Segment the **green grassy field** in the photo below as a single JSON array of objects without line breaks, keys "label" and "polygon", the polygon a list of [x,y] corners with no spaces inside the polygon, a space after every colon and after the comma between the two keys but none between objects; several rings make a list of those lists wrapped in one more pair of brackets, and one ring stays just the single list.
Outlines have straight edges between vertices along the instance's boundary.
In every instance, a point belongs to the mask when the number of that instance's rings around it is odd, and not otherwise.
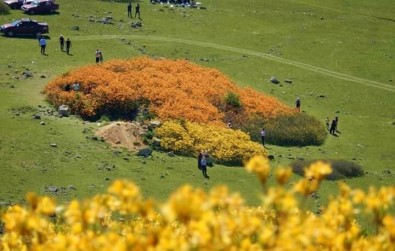
[{"label": "green grassy field", "polygon": [[[98,124],[85,122],[75,117],[63,118],[48,115],[44,111],[51,108],[40,91],[51,78],[82,65],[94,63],[94,51],[98,48],[103,52],[104,60],[115,58],[129,58],[144,55],[169,58],[186,58],[198,64],[219,69],[240,86],[249,86],[274,96],[293,107],[297,95],[302,99],[302,110],[324,121],[326,117],[339,116],[339,137],[328,136],[324,145],[317,147],[292,148],[269,146],[269,153],[275,156],[271,167],[285,165],[297,158],[312,159],[331,158],[355,161],[363,166],[368,173],[365,177],[346,180],[351,186],[365,188],[371,185],[394,185],[395,135],[395,19],[395,3],[390,0],[371,1],[333,0],[318,2],[314,0],[294,1],[265,1],[207,0],[202,3],[208,9],[170,8],[160,5],[153,5],[146,1],[141,2],[142,29],[133,29],[129,25],[137,19],[127,18],[126,4],[97,1],[57,0],[60,5],[59,15],[31,16],[36,20],[49,22],[48,56],[42,56],[36,39],[0,37],[0,203],[21,202],[26,191],[35,191],[46,195],[45,186],[53,185],[58,187],[72,185],[78,189],[55,194],[61,201],[89,196],[105,189],[110,182],[117,178],[127,178],[139,184],[144,194],[161,200],[182,184],[187,183],[208,189],[218,184],[226,184],[234,191],[241,192],[249,204],[259,204],[259,184],[252,175],[246,173],[242,168],[217,165],[208,170],[211,180],[204,179],[197,169],[196,159],[177,156],[173,158],[155,151],[153,158],[142,159],[124,150],[113,149],[104,143],[90,139]],[[61,52],[58,43],[60,33],[72,41],[71,57]],[[320,191],[321,201],[325,202],[329,195],[336,192],[336,182],[325,182]],[[15,9],[10,15],[0,16],[1,24],[27,15]],[[103,24],[95,21],[111,15],[114,24]],[[27,68],[33,73],[33,78],[23,79],[20,74]],[[270,84],[269,79],[274,75],[281,81],[280,85]],[[42,115],[40,120],[31,119],[36,112]],[[284,83],[284,79],[292,79],[292,84]],[[80,29],[76,32],[70,28],[77,25]],[[58,147],[51,147],[50,143],[56,143]]]}]

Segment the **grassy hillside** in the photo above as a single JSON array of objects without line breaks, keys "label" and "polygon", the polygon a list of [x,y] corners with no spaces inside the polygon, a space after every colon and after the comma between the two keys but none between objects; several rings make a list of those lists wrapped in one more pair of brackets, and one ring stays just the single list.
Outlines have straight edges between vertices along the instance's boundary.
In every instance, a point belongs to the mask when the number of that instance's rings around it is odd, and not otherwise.
[{"label": "grassy hillside", "polygon": [[[395,98],[395,43],[393,14],[395,10],[394,1],[345,1],[331,0],[319,3],[313,0],[297,1],[264,1],[208,0],[202,2],[207,9],[170,8],[141,1],[142,29],[134,29],[129,26],[137,19],[127,19],[126,4],[98,1],[56,0],[60,5],[59,14],[30,17],[50,24],[48,56],[41,56],[36,38],[0,38],[0,168],[0,202],[20,202],[27,191],[45,192],[45,186],[74,186],[78,189],[55,193],[61,201],[86,196],[103,190],[112,179],[123,177],[133,180],[141,186],[144,194],[162,199],[181,184],[185,183],[208,188],[220,183],[228,184],[233,191],[241,191],[251,204],[258,204],[257,195],[259,186],[255,178],[240,168],[230,168],[217,165],[208,171],[211,179],[206,181],[197,170],[195,158],[173,157],[155,151],[153,159],[141,159],[123,150],[119,152],[101,142],[90,139],[98,123],[86,123],[74,117],[60,118],[48,115],[47,109],[51,109],[41,92],[49,79],[82,65],[94,63],[94,51],[98,48],[103,51],[104,60],[112,58],[127,58],[143,55],[171,58],[186,58],[196,63],[219,69],[241,86],[249,86],[272,95],[293,107],[297,95],[302,99],[302,110],[324,121],[326,117],[339,116],[339,137],[329,137],[322,147],[289,148],[269,146],[269,153],[275,155],[273,166],[284,165],[297,158],[311,159],[330,158],[351,160],[361,164],[368,173],[365,177],[346,181],[356,187],[372,185],[393,184],[395,152]],[[58,42],[61,33],[72,41],[71,55],[60,52]],[[10,15],[0,16],[1,24],[27,15],[14,9]],[[334,191],[335,183],[327,181],[320,191],[323,200]],[[96,21],[111,15],[113,24],[103,24]],[[34,74],[32,78],[24,79],[21,75],[26,68]],[[268,81],[273,74],[282,82],[274,86]],[[32,119],[32,114],[41,114],[41,119]],[[285,83],[283,79],[292,79],[292,84]],[[78,31],[72,30],[72,26],[80,26]],[[50,147],[55,142],[58,147]]]}]

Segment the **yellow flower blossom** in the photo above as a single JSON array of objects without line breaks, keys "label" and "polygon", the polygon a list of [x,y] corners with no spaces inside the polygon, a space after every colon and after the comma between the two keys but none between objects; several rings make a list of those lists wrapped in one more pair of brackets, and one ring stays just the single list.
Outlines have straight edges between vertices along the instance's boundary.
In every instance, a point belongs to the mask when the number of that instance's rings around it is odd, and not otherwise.
[{"label": "yellow flower blossom", "polygon": [[290,168],[278,168],[276,171],[276,179],[278,184],[283,185],[287,183],[292,174],[292,169]]},{"label": "yellow flower blossom", "polygon": [[[0,236],[0,251],[77,251],[84,250],[107,251],[149,250],[231,250],[282,250],[287,251],[300,250],[311,251],[316,250],[331,251],[356,250],[394,250],[395,238],[395,219],[393,215],[393,208],[395,191],[394,187],[371,188],[366,192],[354,189],[344,184],[339,184],[339,194],[331,198],[327,204],[321,205],[321,213],[317,214],[306,210],[296,192],[308,195],[317,189],[322,179],[329,173],[329,169],[321,164],[314,164],[307,171],[306,177],[297,182],[294,187],[278,186],[270,187],[263,192],[260,206],[246,206],[239,194],[230,192],[226,186],[219,186],[206,193],[203,189],[186,185],[176,190],[165,202],[158,204],[152,200],[143,198],[135,184],[124,180],[114,182],[105,194],[100,194],[81,201],[74,200],[67,205],[57,205],[52,199],[28,193],[26,206],[15,205],[2,212],[1,216],[4,232]],[[246,165],[246,169],[257,174],[263,183],[269,175],[269,165],[267,160],[262,157],[256,157]],[[362,234],[359,219],[372,219],[373,215],[372,227],[375,231],[366,235]],[[289,174],[289,169],[278,169],[276,176],[279,184],[285,184]],[[56,218],[53,213],[56,207]]]},{"label": "yellow flower blossom", "polygon": [[269,176],[270,168],[268,159],[262,156],[256,156],[254,157],[248,161],[245,167],[249,172],[255,173],[258,177],[261,183],[264,184]]}]

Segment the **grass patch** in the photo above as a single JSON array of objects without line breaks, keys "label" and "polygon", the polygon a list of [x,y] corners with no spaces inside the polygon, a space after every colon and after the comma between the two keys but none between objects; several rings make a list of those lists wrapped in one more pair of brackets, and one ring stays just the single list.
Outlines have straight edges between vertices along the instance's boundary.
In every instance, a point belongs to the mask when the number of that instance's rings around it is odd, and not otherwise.
[{"label": "grass patch", "polygon": [[[333,159],[329,160],[320,160],[327,163],[331,165],[332,169],[332,173],[325,178],[328,180],[338,180],[348,178],[352,178],[364,176],[364,172],[362,168],[359,164],[349,161],[345,160],[336,160]],[[297,161],[293,162],[289,165],[292,167],[293,172],[299,175],[303,176],[305,168],[306,168],[311,164],[318,160],[312,160],[308,161],[302,160]]]}]

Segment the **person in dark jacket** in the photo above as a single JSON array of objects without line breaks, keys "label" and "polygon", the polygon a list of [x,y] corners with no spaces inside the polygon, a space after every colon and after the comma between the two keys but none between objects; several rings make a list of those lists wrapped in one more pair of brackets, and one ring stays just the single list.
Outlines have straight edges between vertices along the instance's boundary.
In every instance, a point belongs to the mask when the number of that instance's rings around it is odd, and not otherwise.
[{"label": "person in dark jacket", "polygon": [[335,135],[336,129],[336,119],[333,119],[330,127],[330,134]]},{"label": "person in dark jacket", "polygon": [[69,38],[67,38],[66,43],[66,53],[69,55],[70,54],[71,42]]},{"label": "person in dark jacket", "polygon": [[128,5],[127,4],[127,9],[128,17],[132,17],[132,4],[130,1]]},{"label": "person in dark jacket", "polygon": [[140,6],[138,2],[135,8],[135,18],[137,18],[137,14],[138,14],[138,18],[141,19],[140,16]]},{"label": "person in dark jacket", "polygon": [[209,178],[209,176],[207,174],[207,160],[205,155],[203,155],[201,161],[201,168],[203,175],[205,178]]},{"label": "person in dark jacket", "polygon": [[299,97],[297,97],[296,102],[296,108],[299,113],[301,110],[300,106],[301,108],[301,102]]},{"label": "person in dark jacket", "polygon": [[200,151],[198,155],[198,169],[201,170],[201,162],[203,155],[202,151]]},{"label": "person in dark jacket", "polygon": [[60,48],[63,53],[64,49],[64,42],[65,42],[63,34],[62,36],[61,34],[59,38]]}]

